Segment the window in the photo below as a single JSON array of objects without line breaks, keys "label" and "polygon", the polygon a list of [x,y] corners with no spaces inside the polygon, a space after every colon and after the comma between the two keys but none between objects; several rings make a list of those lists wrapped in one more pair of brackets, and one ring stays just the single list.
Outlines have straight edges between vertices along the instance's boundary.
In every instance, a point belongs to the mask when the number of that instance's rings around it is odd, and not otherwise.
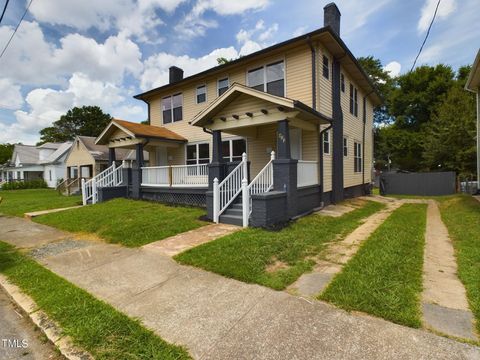
[{"label": "window", "polygon": [[354,115],[354,116],[358,116],[358,90],[350,82],[350,113]]},{"label": "window", "polygon": [[285,87],[284,79],[285,75],[284,66],[284,61],[273,63],[265,66],[254,69],[248,71],[247,76],[247,82],[248,86],[258,90],[267,92],[274,95],[280,96],[284,96],[285,92],[284,85]]},{"label": "window", "polygon": [[354,172],[361,172],[362,170],[362,147],[361,143],[355,142],[354,143]]},{"label": "window", "polygon": [[162,106],[163,124],[166,124],[182,120],[183,115],[182,108],[183,97],[182,94],[177,94],[172,96],[166,97],[162,99]]},{"label": "window", "polygon": [[229,80],[227,76],[227,78],[219,79],[217,83],[218,95],[219,96],[220,96],[229,89]]},{"label": "window", "polygon": [[236,161],[241,161],[243,152],[247,153],[246,152],[246,141],[243,139],[235,139],[231,140],[226,140],[222,142],[222,150],[223,158],[227,161],[231,162]]},{"label": "window", "polygon": [[341,92],[345,93],[345,78],[343,73],[342,72],[340,76],[341,88]]},{"label": "window", "polygon": [[210,159],[209,152],[209,143],[201,143],[197,144],[187,145],[187,152],[186,161],[187,165],[192,165],[209,163]]},{"label": "window", "polygon": [[199,104],[205,102],[206,102],[207,91],[206,90],[206,85],[201,85],[196,88],[196,103]]},{"label": "window", "polygon": [[329,79],[329,60],[327,56],[323,55],[323,77],[326,77],[324,78]]},{"label": "window", "polygon": [[327,131],[323,133],[323,153],[326,154],[330,154],[330,131]]},{"label": "window", "polygon": [[345,136],[343,139],[343,153],[344,157],[347,157],[348,155],[348,140]]},{"label": "window", "polygon": [[49,170],[49,181],[52,181],[52,172],[53,171]]}]

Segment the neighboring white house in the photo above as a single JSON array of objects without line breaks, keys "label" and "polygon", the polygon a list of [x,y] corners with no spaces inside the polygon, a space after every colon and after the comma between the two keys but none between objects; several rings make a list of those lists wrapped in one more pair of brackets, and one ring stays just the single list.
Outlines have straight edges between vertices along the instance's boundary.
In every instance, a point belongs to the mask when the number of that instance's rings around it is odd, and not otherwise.
[{"label": "neighboring white house", "polygon": [[39,179],[44,179],[48,187],[54,188],[60,180],[64,178],[66,170],[66,166],[65,162],[67,154],[72,145],[71,141],[64,143],[46,143],[40,146],[16,144],[9,164],[8,164],[1,169],[1,177],[2,181],[27,181]]}]

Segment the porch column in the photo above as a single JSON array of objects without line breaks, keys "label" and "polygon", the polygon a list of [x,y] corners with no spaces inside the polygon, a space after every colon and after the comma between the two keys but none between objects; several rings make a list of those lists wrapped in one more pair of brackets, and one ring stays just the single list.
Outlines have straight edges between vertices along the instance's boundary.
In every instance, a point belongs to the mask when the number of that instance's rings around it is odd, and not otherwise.
[{"label": "porch column", "polygon": [[110,166],[116,161],[116,157],[115,148],[109,148],[109,152],[108,161],[109,166]]},{"label": "porch column", "polygon": [[140,143],[136,145],[136,160],[134,168],[132,170],[132,197],[135,199],[140,199],[141,197],[142,170],[141,167],[143,167],[144,160],[143,155],[143,145],[144,144]]},{"label": "porch column", "polygon": [[220,183],[224,179],[225,175],[225,163],[223,158],[222,147],[222,138],[220,130],[214,130],[212,133],[212,161],[208,165],[208,190],[206,194],[207,218],[213,219],[213,182],[216,177]]},{"label": "porch column", "polygon": [[289,127],[288,120],[282,120],[277,122],[277,137],[276,141],[277,151],[277,155],[276,160],[273,161],[273,176],[274,184],[273,186],[275,191],[285,192],[287,196],[287,205],[284,211],[286,211],[286,218],[291,218],[298,215],[298,207],[297,202],[298,198],[297,193],[297,166],[298,160],[291,159],[290,142]]}]

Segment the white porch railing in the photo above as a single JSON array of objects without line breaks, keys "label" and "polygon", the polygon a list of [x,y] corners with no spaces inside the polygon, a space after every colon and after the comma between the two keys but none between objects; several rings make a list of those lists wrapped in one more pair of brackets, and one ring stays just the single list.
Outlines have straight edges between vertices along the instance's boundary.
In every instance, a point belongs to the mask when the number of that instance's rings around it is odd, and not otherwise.
[{"label": "white porch railing", "polygon": [[166,166],[142,167],[142,186],[152,186],[183,187],[208,187],[208,164],[200,164],[198,165],[182,165]]},{"label": "white porch railing", "polygon": [[248,183],[247,179],[248,175],[247,162],[247,157],[246,153],[242,153],[242,160],[228,176],[220,183],[216,177],[213,181],[213,221],[218,224],[220,215],[221,215],[240,193],[242,189],[242,181]]},{"label": "white porch railing", "polygon": [[87,205],[89,201],[93,204],[97,203],[98,199],[98,188],[106,187],[119,186],[123,181],[123,171],[124,164],[117,167],[114,162],[110,167],[106,169],[91,179],[86,182],[84,178],[81,185],[82,189],[82,197],[83,205]]},{"label": "white porch railing", "polygon": [[301,187],[319,184],[318,163],[317,161],[310,161],[298,160],[297,169],[297,187]]}]

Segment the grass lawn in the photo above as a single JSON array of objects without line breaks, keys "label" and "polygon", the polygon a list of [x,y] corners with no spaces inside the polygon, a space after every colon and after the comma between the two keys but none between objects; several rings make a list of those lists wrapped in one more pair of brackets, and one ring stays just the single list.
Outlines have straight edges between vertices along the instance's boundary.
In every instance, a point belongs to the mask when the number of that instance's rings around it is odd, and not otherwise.
[{"label": "grass lawn", "polygon": [[469,302],[470,308],[476,318],[476,328],[480,334],[480,203],[471,196],[463,195],[459,195],[454,198],[445,199],[440,202],[440,208],[442,219],[447,227],[455,249],[458,267],[458,276],[465,286]]},{"label": "grass lawn", "polygon": [[337,275],[319,298],[331,302],[344,309],[363,311],[381,317],[399,324],[415,327],[421,327],[420,296],[422,289],[422,274],[424,245],[425,241],[424,236],[426,224],[426,204],[404,204],[390,215],[387,219],[365,242],[354,257],[347,263],[342,272]]},{"label": "grass lawn", "polygon": [[261,229],[249,228],[202,245],[177,255],[175,259],[180,263],[192,265],[229,277],[250,283],[256,283],[276,289],[283,289],[297,279],[301,274],[312,269],[315,262],[313,258],[319,256],[327,242],[340,240],[360,225],[363,219],[381,209],[384,205],[369,201],[359,201],[363,205],[355,210],[340,217],[319,216],[314,214],[300,219],[280,231],[269,231]]},{"label": "grass lawn", "polygon": [[32,298],[40,308],[44,311],[63,328],[65,334],[70,336],[76,344],[82,347],[98,359],[188,359],[189,355],[183,348],[169,344],[157,336],[153,332],[142,327],[138,321],[131,319],[83,290],[77,287],[43,267],[28,257],[15,250],[11,245],[0,242],[0,271]]},{"label": "grass lawn", "polygon": [[81,205],[81,196],[63,196],[53,189],[25,189],[23,190],[1,190],[0,193],[2,200],[0,204],[0,213],[17,216],[23,216],[25,212],[39,211],[43,210]]},{"label": "grass lawn", "polygon": [[112,243],[118,243],[130,247],[136,247],[203,226],[207,223],[198,219],[206,213],[203,209],[191,207],[169,206],[154,202],[129,200],[120,198],[106,202],[75,209],[45,215],[34,218],[36,222],[52,226],[66,231],[84,233],[92,233]]}]

